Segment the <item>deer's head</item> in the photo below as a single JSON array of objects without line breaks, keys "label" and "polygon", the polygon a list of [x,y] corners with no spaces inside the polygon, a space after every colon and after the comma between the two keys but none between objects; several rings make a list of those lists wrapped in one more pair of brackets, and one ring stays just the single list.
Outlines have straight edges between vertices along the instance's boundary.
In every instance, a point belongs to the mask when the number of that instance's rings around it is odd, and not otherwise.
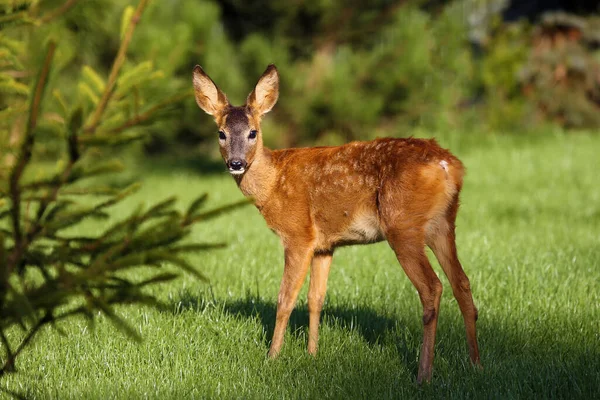
[{"label": "deer's head", "polygon": [[271,110],[277,101],[278,97],[279,77],[276,67],[271,64],[267,68],[252,91],[247,98],[245,105],[236,107],[231,105],[226,96],[203,70],[199,65],[195,67],[193,73],[193,80],[196,101],[199,107],[207,113],[213,116],[218,127],[218,138],[220,146],[220,151],[231,175],[241,175],[250,167],[256,156],[257,152],[262,149],[262,135],[260,124],[262,116]]}]

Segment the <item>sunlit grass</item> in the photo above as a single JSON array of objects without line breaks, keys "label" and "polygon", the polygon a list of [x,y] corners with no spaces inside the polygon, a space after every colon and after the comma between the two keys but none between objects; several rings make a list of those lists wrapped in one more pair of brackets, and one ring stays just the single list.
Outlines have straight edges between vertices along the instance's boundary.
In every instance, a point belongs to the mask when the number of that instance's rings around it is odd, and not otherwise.
[{"label": "sunlit grass", "polygon": [[[171,308],[167,311],[129,307],[118,310],[145,338],[141,345],[128,340],[101,316],[93,329],[83,319],[61,324],[67,337],[47,328],[17,362],[19,373],[0,378],[1,387],[34,398],[389,398],[420,397],[485,398],[598,397],[600,393],[600,161],[600,137],[573,135],[534,140],[505,137],[491,138],[476,146],[453,140],[441,140],[459,155],[468,168],[457,229],[459,254],[471,282],[480,317],[478,323],[483,372],[469,366],[462,319],[446,279],[437,263],[433,263],[444,285],[432,384],[416,386],[416,370],[421,337],[421,309],[416,293],[386,243],[341,249],[335,253],[323,318],[319,355],[314,359],[306,353],[307,330],[306,285],[293,315],[280,358],[270,362],[266,357],[275,317],[275,303],[283,266],[282,247],[255,209],[247,206],[194,229],[193,239],[229,243],[228,248],[193,257],[191,261],[212,280],[208,286],[188,276],[153,289]],[[206,177],[189,169],[166,169],[146,166],[138,172],[145,185],[142,192],[115,212],[124,215],[141,202],[151,203],[176,193],[184,206],[201,192],[209,192],[214,206],[242,198],[226,173]]]}]

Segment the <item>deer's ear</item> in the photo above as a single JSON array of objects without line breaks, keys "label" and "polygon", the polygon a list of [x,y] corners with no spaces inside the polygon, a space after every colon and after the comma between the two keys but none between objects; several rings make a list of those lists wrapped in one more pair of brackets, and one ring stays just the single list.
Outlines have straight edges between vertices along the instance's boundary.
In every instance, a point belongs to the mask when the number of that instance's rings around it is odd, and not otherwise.
[{"label": "deer's ear", "polygon": [[207,74],[203,70],[199,65],[195,65],[193,72],[193,83],[195,91],[195,98],[197,103],[200,108],[210,115],[216,115],[229,105],[226,95],[221,91]]},{"label": "deer's ear", "polygon": [[262,115],[270,111],[277,102],[279,91],[279,76],[275,65],[270,64],[260,78],[254,89],[247,98],[247,105],[257,113],[257,114]]}]

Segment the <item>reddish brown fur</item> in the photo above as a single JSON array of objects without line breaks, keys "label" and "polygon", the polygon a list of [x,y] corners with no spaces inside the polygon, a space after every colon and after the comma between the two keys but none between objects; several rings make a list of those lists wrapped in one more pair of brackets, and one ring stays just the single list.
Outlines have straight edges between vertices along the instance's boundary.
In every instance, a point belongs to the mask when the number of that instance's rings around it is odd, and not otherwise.
[{"label": "reddish brown fur", "polygon": [[[335,248],[343,245],[365,243],[387,240],[407,275],[418,291],[423,307],[424,336],[418,376],[419,382],[431,379],[435,335],[442,287],[425,254],[425,245],[431,247],[448,277],[464,318],[471,362],[479,364],[475,324],[477,311],[473,303],[469,282],[458,260],[455,244],[454,228],[464,169],[462,163],[447,150],[440,147],[434,140],[385,138],[367,142],[353,142],[342,146],[273,150],[263,147],[260,120],[263,114],[271,109],[277,99],[277,71],[270,65],[243,107],[248,117],[247,129],[257,129],[259,137],[256,143],[246,143],[246,159],[248,167],[243,174],[233,176],[243,193],[255,199],[256,205],[268,224],[281,238],[285,251],[285,267],[279,295],[276,325],[269,354],[273,358],[279,353],[290,314],[312,261],[309,295],[309,352],[315,354],[317,350],[319,317],[325,295],[330,264]],[[227,116],[233,106],[220,106],[210,103],[207,110],[217,109],[215,119],[220,129],[234,136],[234,127],[227,124]],[[198,103],[204,110],[205,88],[195,83],[211,82],[209,77],[194,77]],[[224,159],[228,161],[228,144],[224,141],[221,148]],[[216,88],[218,96],[209,88],[218,103],[226,96]],[[205,74],[200,68],[195,74]]]}]

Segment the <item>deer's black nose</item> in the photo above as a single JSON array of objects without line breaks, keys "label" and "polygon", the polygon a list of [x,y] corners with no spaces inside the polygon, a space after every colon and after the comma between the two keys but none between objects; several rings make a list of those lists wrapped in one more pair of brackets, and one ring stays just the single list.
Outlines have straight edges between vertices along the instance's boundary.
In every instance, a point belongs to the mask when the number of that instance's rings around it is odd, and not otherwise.
[{"label": "deer's black nose", "polygon": [[229,161],[229,167],[231,170],[235,170],[238,171],[246,168],[246,162],[242,160],[238,159],[233,159]]}]

